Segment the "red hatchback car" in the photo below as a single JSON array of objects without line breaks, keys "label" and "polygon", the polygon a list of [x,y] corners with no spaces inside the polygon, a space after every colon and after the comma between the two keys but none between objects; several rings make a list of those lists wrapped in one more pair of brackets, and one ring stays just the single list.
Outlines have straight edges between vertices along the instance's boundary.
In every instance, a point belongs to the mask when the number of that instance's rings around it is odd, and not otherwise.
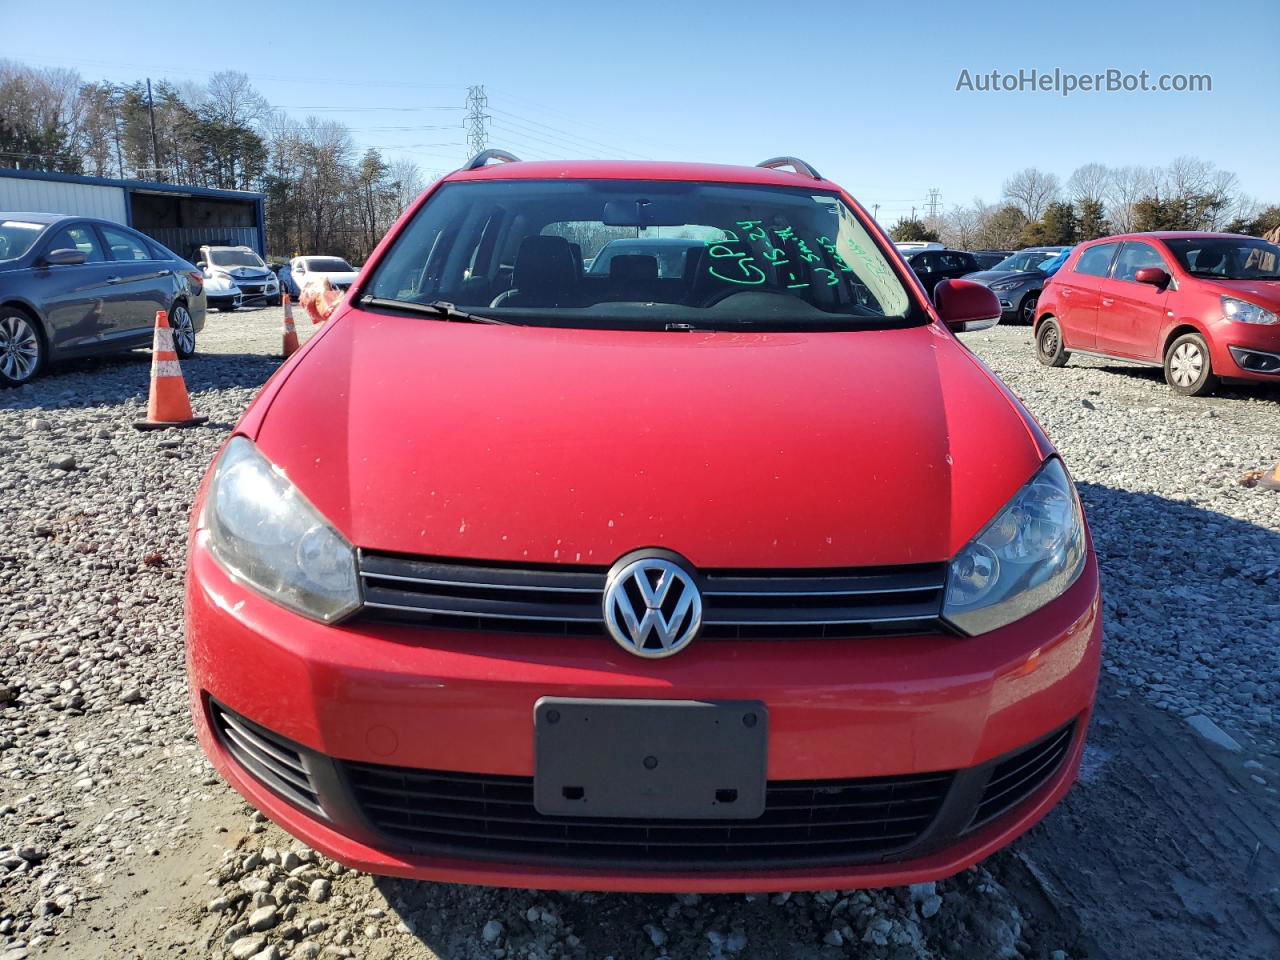
[{"label": "red hatchback car", "polygon": [[[751,891],[901,884],[948,876],[1000,848],[1045,815],[1075,780],[1095,691],[1101,644],[1099,580],[1089,534],[1067,471],[1031,415],[952,333],[993,324],[1000,306],[985,287],[948,279],[930,301],[883,233],[849,195],[798,160],[744,167],[643,163],[529,163],[485,153],[432,186],[380,244],[335,315],[265,386],[211,467],[194,504],[186,597],[190,691],[199,740],[218,769],[248,800],[300,839],[355,869],[443,881],[565,889]],[[582,265],[619,238],[630,241],[600,272]]]},{"label": "red hatchback car", "polygon": [[1037,356],[1046,366],[1063,367],[1072,351],[1163,367],[1167,381],[1178,393],[1195,396],[1211,393],[1222,379],[1280,382],[1280,246],[1256,238],[1228,233],[1162,232],[1114,236],[1080,245],[1043,290],[1034,323]]}]

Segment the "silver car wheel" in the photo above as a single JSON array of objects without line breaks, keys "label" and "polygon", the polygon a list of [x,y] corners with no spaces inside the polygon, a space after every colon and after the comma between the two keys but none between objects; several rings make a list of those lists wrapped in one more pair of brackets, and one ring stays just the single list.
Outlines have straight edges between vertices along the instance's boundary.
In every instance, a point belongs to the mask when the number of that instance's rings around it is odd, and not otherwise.
[{"label": "silver car wheel", "polygon": [[33,376],[38,366],[40,358],[40,342],[38,334],[26,318],[14,314],[0,318],[0,369],[6,377],[15,382],[24,382]]},{"label": "silver car wheel", "polygon": [[170,321],[176,348],[181,355],[189,355],[195,351],[195,333],[193,321],[187,309],[181,305],[176,305],[172,311]]},{"label": "silver car wheel", "polygon": [[1180,345],[1175,349],[1170,362],[1170,372],[1174,381],[1178,386],[1189,387],[1199,379],[1204,367],[1204,356],[1196,344],[1188,342]]}]

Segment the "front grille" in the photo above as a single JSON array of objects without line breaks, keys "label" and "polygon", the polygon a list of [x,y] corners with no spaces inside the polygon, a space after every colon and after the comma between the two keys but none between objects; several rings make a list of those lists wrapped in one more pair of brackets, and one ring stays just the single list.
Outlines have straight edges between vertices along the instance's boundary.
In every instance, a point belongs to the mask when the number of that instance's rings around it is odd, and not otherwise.
[{"label": "front grille", "polygon": [[213,730],[223,746],[237,762],[265,785],[288,800],[315,814],[323,816],[319,796],[303,755],[287,741],[234,713],[215,701],[209,701]]},{"label": "front grille", "polygon": [[[830,638],[943,631],[940,615],[946,571],[942,563],[847,570],[772,571],[707,571],[702,578],[704,638]],[[607,571],[600,568],[568,567],[518,568],[436,561],[361,551],[360,568],[367,614],[378,618],[435,625],[444,628],[556,634],[603,634],[602,599]]]},{"label": "front grille", "polygon": [[358,807],[376,830],[414,848],[481,857],[545,858],[560,863],[601,863],[670,869],[746,865],[793,866],[826,862],[843,863],[882,858],[913,844],[933,822],[955,775],[950,773],[839,780],[769,782],[764,815],[748,821],[577,818],[543,816],[534,809],[532,778],[429,771],[345,762],[344,767]]},{"label": "front grille", "polygon": [[1074,728],[1073,723],[995,765],[969,829],[980,826],[1000,816],[1028,797],[1054,775],[1070,750]]}]

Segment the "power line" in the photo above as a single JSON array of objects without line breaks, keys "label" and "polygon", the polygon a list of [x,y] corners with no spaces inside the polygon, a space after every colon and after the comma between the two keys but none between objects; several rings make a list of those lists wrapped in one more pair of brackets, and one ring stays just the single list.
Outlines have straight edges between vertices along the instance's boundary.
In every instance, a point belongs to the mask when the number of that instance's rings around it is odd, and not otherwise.
[{"label": "power line", "polygon": [[508,122],[528,128],[532,125],[556,134],[570,142],[579,141],[589,149],[604,149],[616,155],[629,155],[643,159],[650,159],[642,154],[620,148],[614,145],[595,140],[516,114],[493,107],[493,112],[508,118]]},{"label": "power line", "polygon": [[[518,103],[524,103],[537,110],[559,116],[579,126],[586,127],[592,127],[601,132],[611,136],[616,135],[618,131],[611,131],[599,124],[583,118],[579,115],[573,115],[561,109],[536,102],[522,95],[509,92],[505,90],[496,91],[506,100],[512,100]],[[634,154],[644,159],[653,159],[642,154]],[[614,146],[609,149],[616,149]]]}]

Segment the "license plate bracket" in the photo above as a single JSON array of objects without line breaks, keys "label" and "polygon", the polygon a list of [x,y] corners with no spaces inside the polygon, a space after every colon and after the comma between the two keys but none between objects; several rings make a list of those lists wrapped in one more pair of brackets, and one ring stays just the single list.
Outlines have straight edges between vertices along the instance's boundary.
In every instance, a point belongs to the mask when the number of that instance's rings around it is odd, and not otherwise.
[{"label": "license plate bracket", "polygon": [[534,709],[535,756],[534,801],[538,813],[550,816],[667,819],[753,819],[763,814],[765,805],[768,715],[764,703],[754,701],[617,700],[541,697]]}]

